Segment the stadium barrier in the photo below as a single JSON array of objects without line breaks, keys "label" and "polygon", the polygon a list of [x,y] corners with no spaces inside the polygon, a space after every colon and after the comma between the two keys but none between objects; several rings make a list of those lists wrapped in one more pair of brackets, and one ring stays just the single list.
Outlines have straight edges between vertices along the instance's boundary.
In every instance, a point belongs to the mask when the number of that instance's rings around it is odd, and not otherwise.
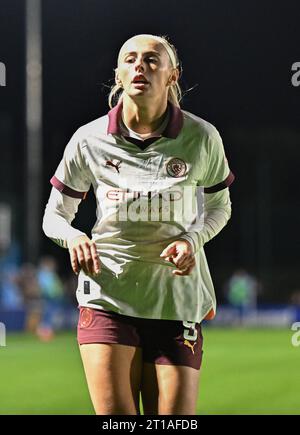
[{"label": "stadium barrier", "polygon": [[[0,320],[6,327],[6,332],[11,332],[24,331],[26,327],[26,322],[27,314],[26,310],[22,309],[14,310],[6,310],[0,309]],[[75,328],[77,323],[78,315],[78,309],[73,307],[66,307],[61,310],[55,314],[53,321],[53,325],[56,330],[66,330]]]},{"label": "stadium barrier", "polygon": [[[246,310],[242,311],[237,308],[226,306],[219,306],[217,310],[217,316],[211,321],[204,321],[205,324],[213,327],[223,326],[227,326],[262,327],[289,327],[294,323],[300,321],[300,307],[288,305],[284,306],[279,306],[274,305],[270,306],[266,306],[251,310]],[[22,309],[18,310],[0,310],[0,322],[4,324],[8,332],[13,331],[21,331],[25,329],[26,317],[26,311]],[[78,312],[77,308],[69,307],[55,317],[56,330],[65,329],[73,329],[76,325],[78,316]]]},{"label": "stadium barrier", "polygon": [[255,327],[286,327],[290,328],[291,324],[300,320],[300,307],[289,305],[270,305],[266,306],[260,306],[256,309],[245,309],[228,306],[220,306],[218,307],[216,316],[212,322],[210,321],[206,323],[212,326],[232,326]]}]

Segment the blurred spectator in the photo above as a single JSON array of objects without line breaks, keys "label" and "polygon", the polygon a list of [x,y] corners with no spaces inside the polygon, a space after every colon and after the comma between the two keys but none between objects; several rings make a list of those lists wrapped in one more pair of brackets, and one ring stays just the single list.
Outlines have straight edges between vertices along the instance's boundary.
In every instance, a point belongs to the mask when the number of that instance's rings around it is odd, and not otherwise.
[{"label": "blurred spectator", "polygon": [[5,268],[0,270],[0,294],[1,298],[0,303],[1,308],[5,310],[18,310],[24,308],[24,303],[22,294],[18,285],[18,274],[19,272],[17,266],[11,265]]},{"label": "blurred spectator", "polygon": [[22,309],[24,305],[23,298],[19,287],[17,278],[18,276],[18,269],[20,262],[20,250],[19,246],[17,242],[13,242],[5,253],[0,259],[0,307],[5,310],[15,310]]},{"label": "blurred spectator", "polygon": [[26,316],[25,327],[26,331],[36,333],[38,326],[40,322],[41,314],[41,298],[39,284],[38,284],[36,267],[30,263],[26,263],[21,266],[19,274],[17,280],[22,293],[25,305],[26,312]]},{"label": "blurred spectator", "polygon": [[37,333],[41,340],[47,341],[53,338],[57,320],[59,317],[63,317],[63,313],[64,291],[63,284],[57,273],[57,265],[56,261],[53,257],[47,256],[41,259],[38,269],[37,275],[38,283],[40,288],[42,300],[42,315],[41,322],[38,328]]},{"label": "blurred spectator", "polygon": [[259,285],[257,279],[253,276],[249,274],[246,270],[242,269],[237,269],[227,283],[227,298],[230,305],[238,309],[240,314],[240,320],[243,321],[244,316],[251,311],[256,309],[257,305],[257,296]]}]

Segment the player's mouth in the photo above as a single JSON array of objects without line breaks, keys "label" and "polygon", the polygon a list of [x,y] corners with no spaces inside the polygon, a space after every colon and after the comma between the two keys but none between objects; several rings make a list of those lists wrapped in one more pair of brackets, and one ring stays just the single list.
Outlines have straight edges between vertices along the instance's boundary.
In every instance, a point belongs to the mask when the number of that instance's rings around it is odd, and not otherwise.
[{"label": "player's mouth", "polygon": [[149,83],[143,75],[136,75],[132,81],[132,84],[137,88],[143,88],[150,84]]}]

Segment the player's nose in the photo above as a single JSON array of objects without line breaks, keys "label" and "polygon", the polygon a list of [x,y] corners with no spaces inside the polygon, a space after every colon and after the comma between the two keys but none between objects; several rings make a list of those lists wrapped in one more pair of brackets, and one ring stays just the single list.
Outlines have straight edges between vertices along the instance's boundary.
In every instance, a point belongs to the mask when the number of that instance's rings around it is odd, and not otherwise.
[{"label": "player's nose", "polygon": [[142,71],[144,71],[144,63],[142,58],[141,57],[137,57],[136,60],[135,65],[135,69],[137,72]]}]

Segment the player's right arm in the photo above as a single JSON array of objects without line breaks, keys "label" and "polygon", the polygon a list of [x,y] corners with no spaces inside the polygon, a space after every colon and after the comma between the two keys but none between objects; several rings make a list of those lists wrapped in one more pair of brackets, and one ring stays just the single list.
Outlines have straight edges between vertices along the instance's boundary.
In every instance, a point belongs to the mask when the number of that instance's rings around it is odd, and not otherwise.
[{"label": "player's right arm", "polygon": [[46,207],[43,222],[43,229],[46,235],[59,245],[69,250],[72,268],[76,275],[81,267],[85,273],[90,274],[98,273],[100,268],[100,262],[96,250],[95,243],[83,232],[71,226],[71,224],[77,212],[79,204],[85,197],[90,187],[93,176],[90,171],[87,157],[83,151],[87,144],[85,130],[81,128],[77,130],[68,143],[64,151],[63,157],[50,181],[53,186],[48,203]]},{"label": "player's right arm", "polygon": [[60,246],[69,250],[71,264],[73,270],[77,275],[81,267],[86,274],[97,274],[100,270],[100,262],[97,253],[95,243],[83,232],[71,226],[71,224],[77,212],[81,199],[71,197],[60,192],[53,186],[45,211],[43,219],[43,231],[48,237]]}]

